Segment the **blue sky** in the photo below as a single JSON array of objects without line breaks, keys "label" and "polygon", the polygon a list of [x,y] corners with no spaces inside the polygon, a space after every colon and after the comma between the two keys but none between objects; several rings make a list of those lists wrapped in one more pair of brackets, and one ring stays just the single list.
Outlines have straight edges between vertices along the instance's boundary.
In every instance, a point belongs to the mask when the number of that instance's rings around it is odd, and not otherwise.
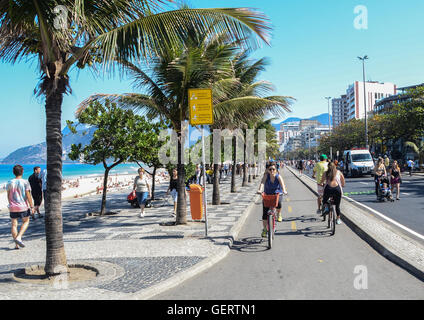
[{"label": "blue sky", "polygon": [[[420,0],[397,1],[393,0],[294,0],[290,1],[284,0],[189,0],[192,7],[248,7],[257,8],[268,16],[273,26],[271,46],[263,46],[252,55],[257,58],[265,56],[270,58],[271,64],[262,75],[262,79],[270,81],[276,86],[276,94],[296,97],[297,101],[292,107],[293,112],[286,116],[308,117],[327,112],[326,96],[336,97],[344,93],[348,85],[362,78],[362,67],[356,56],[366,54],[371,58],[367,62],[367,80],[395,83],[400,87],[424,82],[424,44],[422,40],[424,1]],[[0,62],[0,106],[2,113],[0,120],[0,157],[4,157],[15,149],[44,141],[45,137],[45,120],[44,101],[35,97],[33,91],[38,81],[37,64],[22,62],[13,66]],[[72,94],[64,98],[62,113],[63,122],[74,119],[74,111],[79,102],[94,93],[120,93],[133,91],[129,79],[120,80],[118,76],[111,78],[96,78],[88,71],[72,71],[71,76]],[[359,30],[354,28],[354,8],[359,5],[364,5],[368,10],[368,30]]]}]

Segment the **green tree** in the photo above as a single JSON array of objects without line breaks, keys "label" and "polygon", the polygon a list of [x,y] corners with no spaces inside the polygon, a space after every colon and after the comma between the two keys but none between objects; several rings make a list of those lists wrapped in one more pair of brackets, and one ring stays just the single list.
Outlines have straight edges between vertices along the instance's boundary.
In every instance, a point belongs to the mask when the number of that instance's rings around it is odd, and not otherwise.
[{"label": "green tree", "polygon": [[[96,127],[92,140],[86,146],[72,144],[69,156],[70,160],[77,160],[82,158],[84,163],[95,165],[102,163],[105,170],[103,182],[103,188],[100,215],[106,214],[106,203],[107,187],[109,172],[118,165],[129,160],[140,157],[140,153],[144,153],[143,157],[146,159],[151,159],[155,156],[151,154],[158,151],[154,148],[150,148],[150,146],[157,144],[157,137],[161,128],[161,123],[153,124],[129,110],[124,111],[116,106],[116,104],[106,101],[105,106],[98,102],[93,102],[78,115],[78,120],[80,124],[84,124]],[[77,126],[68,120],[68,125],[74,133]]]},{"label": "green tree", "polygon": [[398,138],[402,138],[406,141],[417,141],[424,136],[424,87],[418,87],[418,88],[411,90],[405,94],[407,100],[404,101],[395,105],[392,110],[392,114],[394,114],[395,123],[397,124],[396,129],[397,129],[396,133]]},{"label": "green tree", "polygon": [[423,163],[424,163],[424,140],[420,140],[420,141],[416,143],[409,141],[405,142],[405,146],[410,148],[411,149],[418,155],[419,159],[419,168],[421,168]]}]

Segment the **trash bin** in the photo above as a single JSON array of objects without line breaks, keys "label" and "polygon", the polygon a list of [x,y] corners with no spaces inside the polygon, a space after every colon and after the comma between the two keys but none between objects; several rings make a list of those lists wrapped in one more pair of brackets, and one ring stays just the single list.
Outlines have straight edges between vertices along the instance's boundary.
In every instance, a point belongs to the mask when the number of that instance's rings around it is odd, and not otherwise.
[{"label": "trash bin", "polygon": [[190,199],[190,207],[191,215],[193,220],[201,220],[203,215],[203,188],[199,185],[195,184],[191,184],[190,187],[190,193],[189,191]]}]

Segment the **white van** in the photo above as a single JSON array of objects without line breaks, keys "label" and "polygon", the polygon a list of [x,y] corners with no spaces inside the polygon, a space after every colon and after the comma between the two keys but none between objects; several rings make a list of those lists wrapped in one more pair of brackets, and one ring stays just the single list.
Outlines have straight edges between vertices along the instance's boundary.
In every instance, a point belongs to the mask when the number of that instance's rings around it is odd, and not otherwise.
[{"label": "white van", "polygon": [[344,163],[344,175],[352,177],[353,176],[359,176],[368,174],[372,174],[374,169],[374,162],[372,157],[368,149],[361,149],[353,149],[344,151],[343,161]]}]

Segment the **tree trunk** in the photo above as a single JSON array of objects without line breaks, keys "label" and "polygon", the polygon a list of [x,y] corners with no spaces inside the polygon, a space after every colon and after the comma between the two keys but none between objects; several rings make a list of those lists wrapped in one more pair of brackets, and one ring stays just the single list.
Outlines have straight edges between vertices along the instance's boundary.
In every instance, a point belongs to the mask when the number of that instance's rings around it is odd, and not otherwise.
[{"label": "tree trunk", "polygon": [[100,214],[101,216],[105,215],[106,205],[107,186],[109,173],[111,168],[109,167],[105,167],[105,171],[103,184],[103,188],[102,197]]},{"label": "tree trunk", "polygon": [[152,185],[151,196],[151,200],[154,200],[155,198],[154,191],[155,193],[155,179],[157,168],[155,165],[154,168],[152,178]]},{"label": "tree trunk", "polygon": [[236,153],[237,149],[236,136],[233,136],[233,165],[231,179],[231,193],[235,193],[237,192],[235,186],[235,177],[237,172],[236,169],[237,168],[236,161]]},{"label": "tree trunk", "polygon": [[219,184],[220,172],[219,168],[219,164],[214,164],[214,169],[213,186],[213,190],[212,205],[220,205],[220,201]]},{"label": "tree trunk", "polygon": [[185,168],[182,157],[183,157],[183,145],[181,142],[182,136],[181,127],[180,123],[180,127],[177,133],[178,141],[178,162],[177,166],[178,176],[178,184],[177,186],[178,190],[177,205],[176,224],[178,225],[183,224],[187,224],[187,207],[185,187]]},{"label": "tree trunk", "polygon": [[61,201],[62,175],[62,144],[61,121],[61,107],[65,90],[64,86],[59,88],[46,97],[46,133],[47,155],[47,195],[45,199],[45,222],[46,244],[46,256],[45,271],[47,275],[51,276],[66,272],[68,272],[67,262],[63,240],[63,227]]}]

